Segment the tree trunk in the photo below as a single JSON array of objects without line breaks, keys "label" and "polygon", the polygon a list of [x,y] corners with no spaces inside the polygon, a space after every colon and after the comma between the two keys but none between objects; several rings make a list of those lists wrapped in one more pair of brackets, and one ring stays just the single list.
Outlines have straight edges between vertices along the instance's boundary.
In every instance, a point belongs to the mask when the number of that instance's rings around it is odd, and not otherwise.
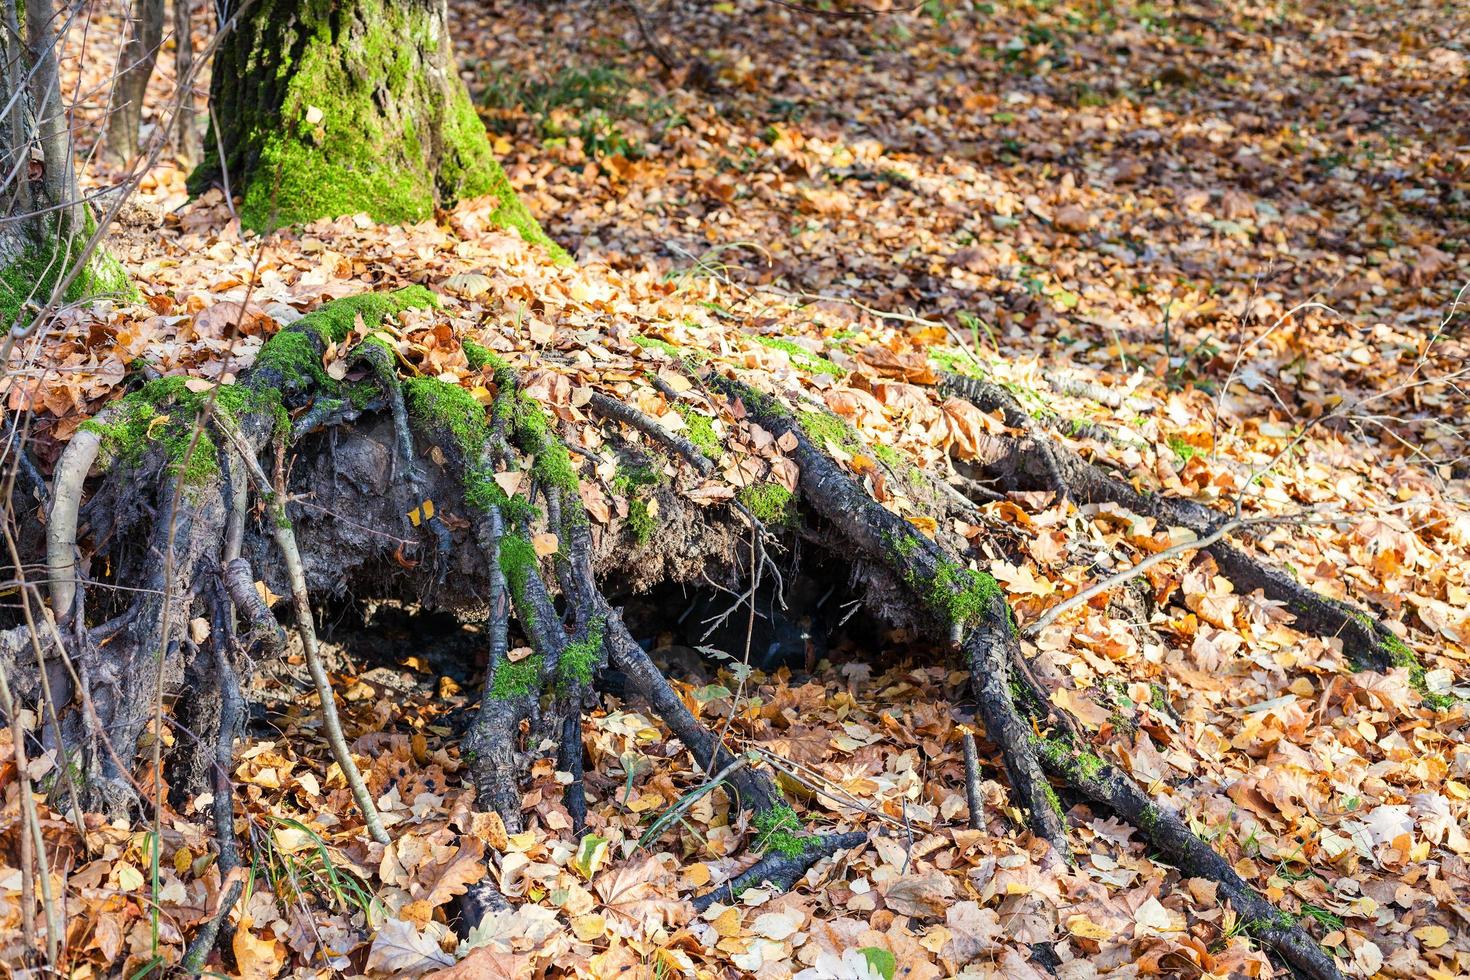
[{"label": "tree trunk", "polygon": [[105,143],[107,151],[115,160],[126,161],[139,150],[142,110],[147,86],[154,69],[162,39],[165,13],[163,0],[134,0],[128,21],[128,36],[111,92]]},{"label": "tree trunk", "polygon": [[0,316],[4,326],[26,328],[43,309],[104,294],[133,295],[125,273],[114,259],[92,241],[97,235],[97,224],[87,206],[80,201],[68,127],[58,79],[55,33],[61,23],[52,0],[30,0],[20,8],[14,0],[6,0],[0,54],[5,60],[0,72],[0,165],[0,212],[7,220],[0,227]]},{"label": "tree trunk", "polygon": [[197,162],[200,156],[201,140],[197,124],[192,74],[193,68],[192,32],[193,28],[191,0],[174,0],[174,25],[176,41],[175,76],[181,89],[178,95],[178,110],[175,121],[175,151],[179,158],[190,163]]},{"label": "tree trunk", "polygon": [[428,218],[435,208],[465,198],[495,193],[502,201],[497,220],[561,254],[516,197],[491,152],[484,130],[455,67],[448,37],[445,0],[255,0],[215,56],[211,92],[217,133],[206,140],[206,159],[193,178],[196,191],[212,183],[227,185],[239,199],[242,225],[259,231],[362,211],[383,222],[411,222]]}]

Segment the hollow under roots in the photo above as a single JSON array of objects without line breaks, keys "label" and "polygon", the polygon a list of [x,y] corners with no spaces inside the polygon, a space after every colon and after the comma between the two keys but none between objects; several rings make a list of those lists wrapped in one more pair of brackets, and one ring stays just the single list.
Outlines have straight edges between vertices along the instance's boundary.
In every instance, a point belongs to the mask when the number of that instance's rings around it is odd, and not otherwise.
[{"label": "hollow under roots", "polygon": [[[221,855],[233,855],[227,772],[241,709],[238,676],[255,660],[280,655],[285,640],[253,582],[294,597],[299,629],[310,635],[308,592],[394,591],[485,618],[488,657],[482,701],[462,746],[481,803],[513,831],[522,827],[522,780],[532,753],[553,746],[560,769],[571,774],[564,801],[579,833],[586,820],[580,719],[595,699],[593,684],[610,663],[653,708],[736,806],[748,812],[764,857],[699,901],[727,901],[761,880],[789,888],[818,860],[864,841],[866,835],[809,833],[759,762],[736,753],[696,715],[635,639],[599,582],[598,567],[613,567],[623,546],[596,540],[579,491],[584,450],[571,455],[551,416],[524,391],[514,370],[478,349],[466,350],[493,399],[487,408],[464,388],[428,377],[396,378],[391,336],[372,330],[407,307],[433,304],[427,291],[416,289],[331,303],[273,337],[242,384],[198,394],[172,379],[152,383],[114,404],[78,435],[57,467],[48,545],[53,607],[78,666],[75,710],[57,737],[85,774],[89,804],[124,810],[139,800],[129,772],[157,690],[172,694],[186,678],[194,695],[174,762],[175,789],[215,791]],[[1337,977],[1337,967],[1303,929],[1278,913],[1172,811],[1154,804],[1132,778],[1105,760],[1031,678],[1003,591],[964,558],[966,545],[889,512],[833,456],[834,445],[851,455],[862,446],[854,433],[833,416],[791,411],[778,399],[717,373],[693,381],[734,419],[746,417],[780,439],[800,472],[792,507],[806,536],[861,567],[872,612],[947,642],[970,668],[979,716],[1029,828],[1070,861],[1067,824],[1053,780],[1126,820],[1185,875],[1213,879],[1253,935],[1303,977]],[[1206,534],[1222,516],[1188,502],[1146,496],[1039,433],[1003,390],[972,379],[948,379],[952,391],[1006,417],[1019,433],[985,475],[1005,490],[1046,488],[1080,501],[1107,501]],[[1351,655],[1370,667],[1398,661],[1392,633],[1367,613],[1319,596],[1223,541],[1211,549],[1224,575],[1287,602],[1304,627],[1344,638]],[[636,410],[600,395],[592,409],[610,424],[613,445],[630,429],[700,474],[714,467],[693,442],[674,440]],[[707,559],[749,540],[745,576],[760,574],[772,516],[742,501],[725,513]],[[357,322],[370,330],[353,354],[364,380],[336,382],[320,367],[327,346],[347,340]],[[920,472],[889,470],[942,517],[956,493]],[[83,483],[97,456],[108,473],[83,508]],[[497,905],[498,896],[481,888],[468,897],[471,916]],[[512,659],[512,629],[524,637],[531,654]],[[86,518],[90,550],[78,550],[79,513]],[[125,581],[143,586],[136,594],[98,586]],[[332,511],[350,499],[350,519]]]}]

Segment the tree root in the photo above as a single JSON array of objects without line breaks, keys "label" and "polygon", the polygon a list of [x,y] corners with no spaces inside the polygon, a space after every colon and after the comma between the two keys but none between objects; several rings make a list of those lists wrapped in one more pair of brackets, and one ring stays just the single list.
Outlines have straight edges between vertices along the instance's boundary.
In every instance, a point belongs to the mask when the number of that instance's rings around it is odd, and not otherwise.
[{"label": "tree root", "polygon": [[[759,861],[695,901],[701,909],[763,881],[788,889],[818,860],[865,841],[866,833],[810,834],[784,799],[768,768],[746,763],[694,712],[644,651],[593,576],[590,523],[579,494],[582,459],[574,459],[541,406],[524,394],[511,367],[492,360],[495,389],[490,413],[462,387],[429,377],[396,380],[383,334],[369,337],[355,354],[372,365],[371,392],[350,391],[327,377],[320,360],[329,343],[345,342],[359,316],[369,328],[406,306],[431,302],[423,290],[331,303],[271,338],[243,383],[206,424],[227,438],[224,452],[199,439],[221,465],[188,486],[178,512],[155,515],[154,540],[167,530],[181,543],[177,579],[187,587],[183,610],[144,594],[108,629],[124,637],[102,658],[97,642],[83,643],[81,687],[104,694],[105,719],[130,695],[116,681],[166,623],[184,625],[195,602],[215,595],[214,663],[220,697],[215,819],[222,866],[236,864],[228,776],[241,700],[228,651],[240,617],[243,647],[262,657],[279,656],[285,638],[254,588],[252,566],[267,572],[271,541],[280,555],[331,747],[376,841],[389,840],[349,752],[316,644],[301,545],[290,518],[285,449],[293,430],[284,407],[300,408],[299,429],[344,424],[368,412],[392,414],[392,435],[386,450],[392,485],[367,488],[380,496],[409,492],[416,506],[456,481],[475,546],[459,556],[475,581],[462,590],[488,607],[488,660],[481,705],[462,746],[480,806],[497,813],[512,833],[522,827],[521,782],[527,755],[552,747],[561,770],[572,775],[563,800],[579,834],[587,818],[581,724],[596,676],[611,663],[689,750],[700,769],[749,815]],[[877,503],[824,448],[834,438],[856,449],[858,440],[835,419],[797,416],[732,379],[710,374],[703,384],[781,439],[799,468],[798,499],[822,524],[807,535],[857,557],[891,597],[901,589],[914,599],[879,611],[949,642],[967,661],[980,715],[1030,829],[1063,860],[1070,860],[1066,821],[1047,772],[1138,826],[1158,851],[1188,873],[1214,879],[1256,937],[1303,974],[1322,980],[1338,976],[1334,965],[1298,926],[1286,922],[1172,812],[1155,807],[1128,777],[1083,749],[1076,724],[1051,705],[1026,668],[1009,606],[995,579],[970,566],[946,527],[925,531]],[[149,446],[126,462],[123,479],[142,479],[184,464],[152,448],[152,431],[167,404],[193,419],[200,407],[182,387],[155,391],[147,405],[111,408],[75,437],[58,466],[47,545],[54,609],[88,640],[76,538],[83,482],[102,449],[116,471],[118,426],[128,419],[148,432]],[[955,382],[954,390],[986,410],[999,410],[1022,435],[990,475],[1008,489],[1046,488],[1085,502],[1109,500],[1151,516],[1205,531],[1222,517],[1197,505],[1146,498],[1044,437],[1002,388]],[[1301,620],[1328,626],[1358,653],[1385,652],[1384,628],[1349,606],[1320,598],[1220,541],[1211,549],[1225,574],[1288,599]],[[698,447],[614,398],[594,394],[590,410],[638,432],[703,475],[716,465]],[[505,901],[487,881],[463,898],[462,919],[470,925]],[[752,528],[751,575],[766,568],[767,529],[744,503],[731,503]],[[237,892],[231,887],[218,917],[197,936],[188,962],[201,965]],[[415,530],[434,534],[441,582],[448,564],[449,524],[431,518]],[[972,825],[981,821],[977,759],[966,751]],[[955,504],[921,474],[907,478],[942,511]],[[384,504],[365,519],[396,527],[402,509]],[[512,620],[532,652],[511,661]],[[276,478],[266,478],[259,456],[274,444]],[[401,550],[415,540],[384,535],[397,544],[397,568],[413,569]],[[249,515],[252,486],[266,525],[255,530]],[[138,512],[113,526],[120,536],[145,516]],[[432,446],[442,474],[414,454]],[[519,470],[510,494],[495,477]],[[372,559],[393,568],[379,539]]]},{"label": "tree root", "polygon": [[1218,884],[1223,898],[1241,918],[1249,935],[1279,955],[1298,976],[1320,980],[1341,980],[1342,975],[1330,956],[1289,916],[1277,909],[1242,880],[1228,861],[1193,833],[1173,810],[1154,804],[1129,776],[1107,762],[1064,739],[1043,741],[1042,757],[1049,771],[1139,830],[1152,847],[1186,877],[1202,877]]},{"label": "tree root", "polygon": [[[941,389],[969,401],[984,412],[1000,411],[1007,424],[1028,434],[1012,442],[1010,454],[990,467],[1010,490],[1050,490],[1084,503],[1113,503],[1133,513],[1188,529],[1201,539],[1212,536],[1232,517],[1190,500],[1142,494],[1123,479],[1086,460],[1070,448],[1051,441],[1041,453],[1028,416],[1010,392],[989,381],[946,374]],[[1412,657],[1396,634],[1375,616],[1344,601],[1327,598],[1223,539],[1207,547],[1220,570],[1242,595],[1260,589],[1267,598],[1283,603],[1297,618],[1296,628],[1306,633],[1342,639],[1346,656],[1358,667],[1385,670]]]},{"label": "tree root", "polygon": [[[1010,684],[1011,667],[1022,662],[1007,603],[992,579],[957,563],[908,523],[871,500],[773,399],[755,393],[728,378],[712,376],[706,382],[742,404],[750,415],[772,434],[793,436],[796,444],[791,453],[801,467],[801,498],[846,540],[870,558],[889,567],[925,603],[941,630],[970,632],[962,641],[987,736],[1001,751],[1013,791],[1025,809],[1033,833],[1049,841],[1060,856],[1070,858],[1065,822],[1056,796],[1040,772],[1042,767],[1140,829],[1157,849],[1187,873],[1217,881],[1251,933],[1303,975],[1318,980],[1337,980],[1341,976],[1331,958],[1302,930],[1246,885],[1228,864],[1171,812],[1154,805],[1129,777],[1100,759],[1073,747],[1072,736],[1047,741],[1036,734],[1051,707],[1035,693],[1019,699],[1012,692],[1033,688],[1029,676]],[[1075,722],[1064,726],[1075,733]]]},{"label": "tree root", "polygon": [[779,891],[787,891],[817,862],[842,850],[865,844],[869,837],[864,831],[808,837],[804,845],[793,854],[777,850],[768,850],[754,865],[714,890],[695,898],[692,903],[696,911],[701,913],[716,902],[733,904],[746,889],[767,883]]},{"label": "tree root", "polygon": [[795,440],[790,454],[800,467],[800,491],[803,502],[822,517],[852,546],[876,563],[888,568],[922,601],[935,631],[959,641],[968,662],[977,699],[991,740],[1000,748],[1013,788],[1033,830],[1064,858],[1070,855],[1064,823],[1028,735],[1032,729],[1014,703],[1011,692],[1011,649],[1016,643],[1007,604],[995,580],[959,562],[915,526],[873,501],[792,418],[770,400],[729,379],[715,376],[705,379],[710,386],[741,402],[754,419],[773,434]]}]

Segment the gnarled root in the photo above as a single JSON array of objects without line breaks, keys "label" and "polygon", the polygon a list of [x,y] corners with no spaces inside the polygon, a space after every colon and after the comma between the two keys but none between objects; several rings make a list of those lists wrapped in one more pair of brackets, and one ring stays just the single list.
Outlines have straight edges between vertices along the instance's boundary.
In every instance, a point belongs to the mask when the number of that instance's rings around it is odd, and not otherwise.
[{"label": "gnarled root", "polygon": [[[1331,958],[1302,930],[1246,885],[1223,858],[1198,837],[1172,812],[1155,806],[1130,778],[1101,760],[1072,747],[1074,735],[1047,741],[1035,734],[1054,712],[1024,674],[1011,683],[1012,670],[1022,662],[1004,597],[988,577],[954,563],[936,543],[920,535],[912,525],[873,502],[774,402],[722,377],[710,377],[707,382],[741,404],[767,430],[796,440],[792,454],[801,467],[801,499],[866,556],[889,567],[926,604],[938,627],[953,632],[969,629],[963,643],[987,736],[1001,751],[1013,791],[1026,811],[1033,832],[1050,842],[1059,855],[1069,857],[1065,820],[1041,767],[1137,826],[1157,849],[1188,874],[1216,880],[1253,935],[1303,975],[1318,980],[1336,980],[1341,976]],[[1079,729],[1065,716],[1056,719],[1073,734]],[[1012,692],[1027,692],[1019,700]]]},{"label": "gnarled root", "polygon": [[1188,877],[1201,877],[1218,883],[1222,897],[1243,921],[1247,932],[1282,958],[1296,975],[1314,980],[1341,980],[1342,975],[1333,961],[1306,932],[1243,881],[1227,861],[1191,831],[1173,810],[1156,805],[1124,772],[1064,739],[1046,742],[1041,754],[1047,769],[1086,796],[1136,827],[1155,850]]},{"label": "gnarled root", "polygon": [[[947,374],[942,381],[943,390],[966,399],[985,412],[999,411],[1007,424],[1026,434],[1011,443],[1009,454],[989,467],[1008,489],[1051,491],[1083,503],[1113,503],[1136,514],[1191,530],[1200,539],[1211,535],[1231,517],[1190,500],[1141,494],[1125,480],[1086,460],[1069,447],[1037,436],[1030,423],[1030,418],[1011,393],[993,382]],[[1297,618],[1297,629],[1321,636],[1341,638],[1347,658],[1360,667],[1383,670],[1404,660],[1403,644],[1389,628],[1372,615],[1345,602],[1325,597],[1225,540],[1207,547],[1223,575],[1243,594],[1260,588],[1267,598],[1283,603]]]}]

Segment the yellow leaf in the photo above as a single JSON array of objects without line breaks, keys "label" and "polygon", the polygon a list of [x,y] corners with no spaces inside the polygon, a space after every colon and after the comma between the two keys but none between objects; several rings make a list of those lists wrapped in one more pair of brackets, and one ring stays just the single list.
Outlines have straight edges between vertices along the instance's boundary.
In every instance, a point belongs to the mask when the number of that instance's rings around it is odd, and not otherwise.
[{"label": "yellow leaf", "polygon": [[552,533],[538,533],[533,536],[532,541],[533,549],[538,557],[546,557],[556,554],[560,547],[560,543],[557,535]]},{"label": "yellow leaf", "polygon": [[246,980],[268,980],[277,976],[285,960],[284,948],[272,938],[257,938],[250,929],[252,922],[246,917],[237,928],[232,943],[239,975]]},{"label": "yellow leaf", "polygon": [[608,851],[609,841],[595,834],[588,834],[583,837],[572,863],[573,867],[585,877],[590,880],[605,861]]},{"label": "yellow leaf", "polygon": [[594,941],[602,938],[606,931],[606,922],[601,914],[588,914],[573,918],[571,922],[572,930],[579,940],[586,942]]},{"label": "yellow leaf", "polygon": [[180,874],[184,874],[191,868],[193,861],[193,856],[187,847],[181,847],[176,850],[173,862],[175,870]]},{"label": "yellow leaf", "polygon": [[932,538],[937,530],[937,521],[933,518],[926,515],[913,515],[908,518],[909,522],[923,533],[927,537]]},{"label": "yellow leaf", "polygon": [[731,938],[740,936],[742,931],[740,910],[731,906],[718,916],[711,924],[721,938]]},{"label": "yellow leaf", "polygon": [[127,863],[119,863],[115,869],[119,891],[126,893],[138,890],[143,887],[145,879],[142,873],[132,865]]},{"label": "yellow leaf", "polygon": [[1068,931],[1072,934],[1081,938],[1101,941],[1110,939],[1113,935],[1112,931],[1092,921],[1085,915],[1078,914],[1068,918],[1066,924]]},{"label": "yellow leaf", "polygon": [[1413,930],[1412,934],[1422,942],[1427,949],[1436,949],[1445,944],[1449,938],[1449,933],[1445,927],[1437,925],[1430,925]]}]

